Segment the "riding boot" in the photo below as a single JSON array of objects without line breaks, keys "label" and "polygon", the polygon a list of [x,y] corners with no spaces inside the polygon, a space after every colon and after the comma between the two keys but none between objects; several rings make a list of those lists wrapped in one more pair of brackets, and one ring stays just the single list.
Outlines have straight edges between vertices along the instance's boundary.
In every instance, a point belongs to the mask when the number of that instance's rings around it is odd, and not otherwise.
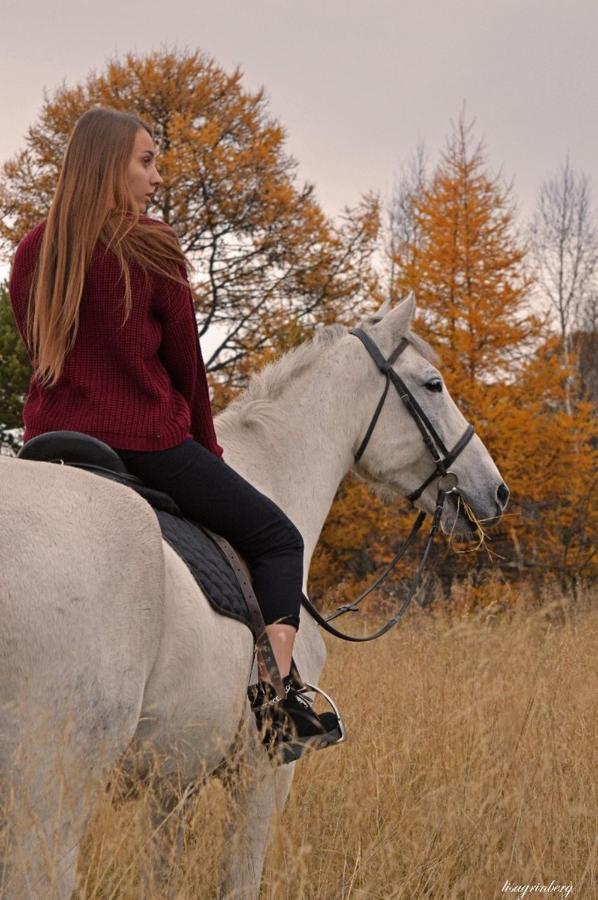
[{"label": "riding boot", "polygon": [[256,719],[258,730],[271,758],[280,765],[297,760],[306,750],[322,749],[339,742],[343,737],[343,732],[337,716],[330,712],[318,714],[313,710],[310,702],[305,695],[303,685],[291,674],[283,679],[285,693],[282,698],[277,695],[271,684],[262,681],[248,688],[248,694]]}]

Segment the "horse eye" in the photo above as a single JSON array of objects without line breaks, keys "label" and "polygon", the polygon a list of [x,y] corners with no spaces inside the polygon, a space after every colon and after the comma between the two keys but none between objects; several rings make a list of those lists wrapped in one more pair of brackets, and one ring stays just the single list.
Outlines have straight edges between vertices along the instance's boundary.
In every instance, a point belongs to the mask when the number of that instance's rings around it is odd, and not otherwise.
[{"label": "horse eye", "polygon": [[425,384],[425,388],[429,391],[434,392],[441,392],[443,387],[441,379],[435,378]]}]

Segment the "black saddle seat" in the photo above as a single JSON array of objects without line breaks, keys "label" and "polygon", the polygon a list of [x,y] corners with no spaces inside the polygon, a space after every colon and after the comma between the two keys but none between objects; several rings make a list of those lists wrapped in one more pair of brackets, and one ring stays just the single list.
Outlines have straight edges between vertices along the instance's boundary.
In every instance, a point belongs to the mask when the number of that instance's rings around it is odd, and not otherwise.
[{"label": "black saddle seat", "polygon": [[117,452],[104,442],[85,433],[64,430],[43,433],[26,442],[17,455],[21,459],[59,463],[83,469],[123,484],[135,490],[156,510],[162,510],[183,517],[179,507],[169,495],[146,485],[137,477],[130,472]]},{"label": "black saddle seat", "polygon": [[95,468],[107,470],[132,477],[118,454],[106,443],[87,434],[75,431],[62,430],[46,432],[35,437],[24,444],[17,456],[24,459],[53,462],[61,462],[71,465],[83,465]]}]

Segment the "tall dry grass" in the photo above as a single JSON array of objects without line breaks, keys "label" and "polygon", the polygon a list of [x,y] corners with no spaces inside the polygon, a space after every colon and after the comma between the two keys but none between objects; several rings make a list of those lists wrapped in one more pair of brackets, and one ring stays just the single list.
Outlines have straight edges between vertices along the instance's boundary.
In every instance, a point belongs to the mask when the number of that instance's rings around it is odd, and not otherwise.
[{"label": "tall dry grass", "polygon": [[[598,606],[588,598],[574,603],[555,595],[540,608],[523,605],[497,617],[490,610],[463,618],[413,610],[398,628],[380,641],[358,647],[328,639],[329,659],[323,684],[341,704],[351,736],[344,746],[311,755],[298,764],[291,798],[277,827],[266,863],[261,896],[266,900],[327,900],[378,898],[490,898],[502,896],[504,881],[521,884],[574,884],[574,897],[597,897],[598,772]],[[149,795],[145,791],[116,805],[109,791],[101,800],[84,844],[80,865],[84,898],[159,898],[165,893],[156,883],[156,861],[148,821]],[[171,877],[179,898],[216,898],[229,811],[224,785],[215,781],[189,803],[180,856],[171,862]]]}]

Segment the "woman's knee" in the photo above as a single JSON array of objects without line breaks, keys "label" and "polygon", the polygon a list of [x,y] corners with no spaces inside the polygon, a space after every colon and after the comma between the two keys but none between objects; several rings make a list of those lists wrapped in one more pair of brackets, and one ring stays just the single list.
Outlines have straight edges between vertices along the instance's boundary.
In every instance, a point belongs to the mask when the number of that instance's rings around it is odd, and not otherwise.
[{"label": "woman's knee", "polygon": [[300,531],[289,518],[285,516],[285,528],[289,547],[299,552],[303,553],[304,549],[304,541]]},{"label": "woman's knee", "polygon": [[304,543],[302,535],[292,521],[283,514],[275,524],[273,528],[269,529],[269,533],[266,540],[262,544],[268,555],[292,557],[302,561],[304,550]]}]

